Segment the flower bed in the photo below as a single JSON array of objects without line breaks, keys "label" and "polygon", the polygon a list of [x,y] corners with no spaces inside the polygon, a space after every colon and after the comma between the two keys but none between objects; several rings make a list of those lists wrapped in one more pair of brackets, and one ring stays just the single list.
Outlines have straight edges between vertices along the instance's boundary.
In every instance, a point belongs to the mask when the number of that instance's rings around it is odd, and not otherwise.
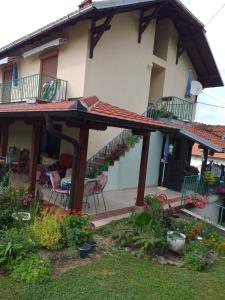
[{"label": "flower bed", "polygon": [[[221,234],[219,230],[214,226],[198,220],[186,217],[174,218],[179,215],[176,211],[176,215],[164,214],[161,208],[161,204],[165,202],[165,197],[149,195],[145,199],[145,210],[141,213],[135,213],[127,219],[115,222],[107,227],[100,229],[100,233],[104,235],[111,235],[115,241],[117,246],[138,256],[144,256],[153,258],[157,257],[157,261],[163,264],[173,264],[179,266],[185,265],[187,268],[198,271],[202,271],[206,270],[217,261],[220,255],[225,255],[225,239]],[[171,256],[171,250],[178,252],[173,254],[175,258],[175,263],[171,262],[171,258],[166,258]],[[201,198],[204,202],[206,200]]]},{"label": "flower bed", "polygon": [[[41,203],[28,194],[25,188],[20,186],[0,186],[0,270],[7,273],[14,279],[25,281],[29,283],[46,281],[50,277],[51,271],[51,260],[42,253],[39,253],[44,249],[54,252],[66,248],[75,253],[79,246],[90,239],[92,234],[92,230],[90,223],[89,216],[79,211],[73,211],[69,210],[62,214],[52,211],[48,208],[43,209]],[[24,221],[23,215],[31,216]]]}]

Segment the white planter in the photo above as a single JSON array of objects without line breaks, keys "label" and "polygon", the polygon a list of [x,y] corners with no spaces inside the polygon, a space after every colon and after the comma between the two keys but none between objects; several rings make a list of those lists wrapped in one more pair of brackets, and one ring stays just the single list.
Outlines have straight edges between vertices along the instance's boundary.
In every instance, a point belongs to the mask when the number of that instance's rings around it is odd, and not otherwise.
[{"label": "white planter", "polygon": [[28,221],[32,218],[31,217],[30,213],[26,212],[16,212],[18,213],[13,213],[12,216],[15,220],[19,220],[20,217],[23,221]]},{"label": "white planter", "polygon": [[186,240],[186,236],[184,234],[180,233],[179,232],[179,237],[177,237],[177,234],[174,234],[174,231],[168,231],[167,234],[167,240],[169,247],[170,250],[179,254],[182,253],[185,245]]}]

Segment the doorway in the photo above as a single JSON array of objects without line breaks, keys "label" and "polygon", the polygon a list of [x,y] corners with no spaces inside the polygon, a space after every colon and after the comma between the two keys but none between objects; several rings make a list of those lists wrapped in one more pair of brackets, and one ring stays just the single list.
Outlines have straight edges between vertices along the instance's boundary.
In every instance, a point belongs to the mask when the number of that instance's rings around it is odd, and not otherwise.
[{"label": "doorway", "polygon": [[164,87],[165,75],[165,69],[159,66],[160,65],[153,64],[152,70],[151,73],[150,87],[149,96],[149,104],[153,104],[154,103],[163,96]]},{"label": "doorway", "polygon": [[41,93],[42,91],[42,87],[43,87],[45,83],[53,81],[57,76],[58,60],[58,51],[55,51],[50,53],[44,54],[41,57],[40,55],[41,63],[40,69],[41,77]]}]

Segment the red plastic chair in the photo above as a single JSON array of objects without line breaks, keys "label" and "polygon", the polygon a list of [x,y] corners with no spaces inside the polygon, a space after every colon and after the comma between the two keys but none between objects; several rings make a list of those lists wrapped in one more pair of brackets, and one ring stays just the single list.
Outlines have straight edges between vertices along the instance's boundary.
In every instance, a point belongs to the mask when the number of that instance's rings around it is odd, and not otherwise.
[{"label": "red plastic chair", "polygon": [[60,175],[59,175],[58,171],[51,171],[53,172],[49,172],[50,181],[52,186],[52,192],[49,199],[48,203],[50,203],[52,197],[55,192],[56,194],[56,196],[53,205],[57,201],[59,194],[61,197],[61,202],[63,202],[64,195],[65,197],[66,195],[66,200],[64,204],[64,210],[66,206],[69,198],[69,190],[65,190],[61,189],[60,183],[61,181]]},{"label": "red plastic chair", "polygon": [[106,212],[106,207],[105,200],[103,195],[103,191],[108,181],[108,177],[104,174],[103,173],[99,175],[96,179],[97,183],[95,193],[96,194],[98,201],[98,205],[99,203],[99,196],[101,193],[102,197],[104,206]]}]

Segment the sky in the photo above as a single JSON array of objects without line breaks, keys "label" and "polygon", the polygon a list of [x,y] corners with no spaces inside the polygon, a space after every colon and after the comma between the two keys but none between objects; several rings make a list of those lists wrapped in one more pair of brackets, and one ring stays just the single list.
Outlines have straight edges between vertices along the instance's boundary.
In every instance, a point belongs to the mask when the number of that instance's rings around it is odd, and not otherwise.
[{"label": "sky", "polygon": [[[22,0],[18,1],[12,0],[6,0],[1,5],[0,28],[2,28],[0,36],[0,47],[1,47],[59,18],[77,9],[77,6],[82,0],[67,0],[63,1],[55,0],[38,0],[40,1]],[[209,124],[225,124],[225,87],[220,88],[205,89],[197,101],[223,107],[214,107],[201,104],[197,105],[196,121],[203,122]],[[206,27],[208,39],[222,77],[225,83],[225,7]],[[205,25],[222,6],[225,2],[225,0],[181,0]]]}]

